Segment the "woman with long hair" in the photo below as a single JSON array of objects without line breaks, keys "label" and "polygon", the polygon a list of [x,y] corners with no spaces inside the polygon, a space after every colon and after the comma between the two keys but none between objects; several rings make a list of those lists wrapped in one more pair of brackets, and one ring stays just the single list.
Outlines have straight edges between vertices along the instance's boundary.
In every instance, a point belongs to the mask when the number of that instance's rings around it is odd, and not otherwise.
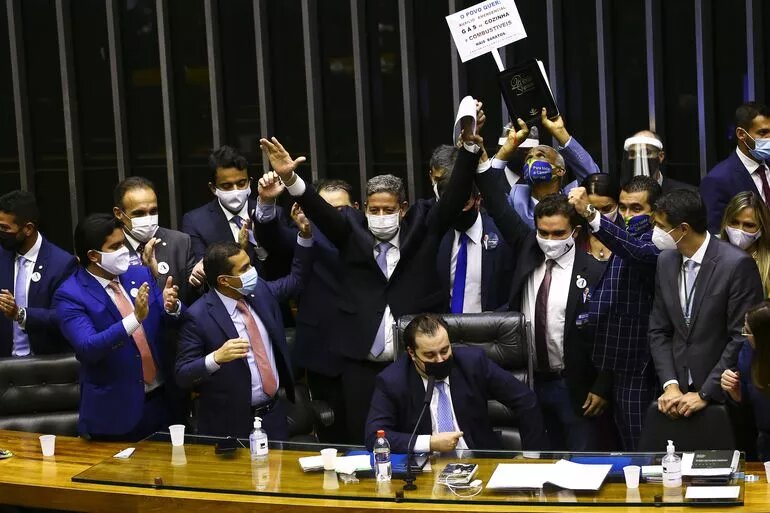
[{"label": "woman with long hair", "polygon": [[720,386],[734,403],[750,405],[753,411],[758,434],[756,442],[758,456],[762,462],[770,460],[770,300],[766,299],[748,311],[745,317],[743,333],[747,340],[742,347],[739,355],[737,369],[729,369],[722,372]]},{"label": "woman with long hair", "polygon": [[755,259],[759,270],[766,296],[770,296],[770,211],[760,196],[753,192],[747,191],[736,194],[725,208],[720,235],[720,239],[728,241],[746,251]]},{"label": "woman with long hair", "polygon": [[[618,201],[620,189],[614,178],[604,173],[591,174],[582,181],[581,186],[585,188],[588,195],[589,202],[603,216],[617,225],[622,220],[618,212]],[[607,261],[610,257],[612,252],[595,237],[587,228],[579,232],[578,243],[581,248],[598,260]]]}]

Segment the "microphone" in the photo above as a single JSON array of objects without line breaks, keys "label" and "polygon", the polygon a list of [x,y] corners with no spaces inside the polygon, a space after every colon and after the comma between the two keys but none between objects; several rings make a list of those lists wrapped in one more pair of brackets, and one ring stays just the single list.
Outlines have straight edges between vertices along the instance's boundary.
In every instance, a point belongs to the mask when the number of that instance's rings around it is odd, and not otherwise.
[{"label": "microphone", "polygon": [[410,463],[413,452],[413,445],[415,440],[416,434],[426,410],[432,399],[436,378],[433,376],[429,376],[426,388],[426,393],[423,401],[423,405],[409,440],[407,448],[407,457],[406,464],[407,470],[404,478],[405,484],[402,490],[410,491],[418,489],[414,483],[416,479],[412,471],[412,467]]}]

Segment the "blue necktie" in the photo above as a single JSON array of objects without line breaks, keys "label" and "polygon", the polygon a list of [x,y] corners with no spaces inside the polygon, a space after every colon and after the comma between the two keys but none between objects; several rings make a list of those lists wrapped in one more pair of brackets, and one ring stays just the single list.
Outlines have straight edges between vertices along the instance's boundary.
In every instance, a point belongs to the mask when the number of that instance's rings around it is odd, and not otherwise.
[{"label": "blue necktie", "polygon": [[445,389],[446,382],[442,381],[435,381],[435,387],[438,391],[437,414],[437,432],[452,432],[455,430],[454,425],[454,421],[451,403]]},{"label": "blue necktie", "polygon": [[[377,254],[375,258],[377,265],[386,278],[388,277],[387,266],[387,252],[394,246],[389,242],[385,241],[377,244],[376,246]],[[385,315],[383,314],[375,339],[370,352],[375,357],[379,356],[385,350]]]},{"label": "blue necktie", "polygon": [[[26,286],[28,279],[28,273],[26,264],[28,260],[23,256],[19,255],[17,259],[17,274],[14,289],[14,298],[18,307],[27,307],[27,295]],[[21,327],[18,323],[13,322],[13,356],[25,356],[30,354],[31,350],[27,333]]]},{"label": "blue necktie", "polygon": [[465,232],[461,232],[459,238],[459,247],[457,257],[451,300],[451,313],[463,313],[464,299],[467,270],[467,248],[469,237]]}]

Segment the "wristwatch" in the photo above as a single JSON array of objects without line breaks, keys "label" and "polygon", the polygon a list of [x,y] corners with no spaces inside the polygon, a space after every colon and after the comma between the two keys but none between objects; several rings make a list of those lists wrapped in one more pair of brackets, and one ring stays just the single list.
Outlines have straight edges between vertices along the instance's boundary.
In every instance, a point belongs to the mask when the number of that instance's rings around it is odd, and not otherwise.
[{"label": "wristwatch", "polygon": [[15,320],[19,325],[23,324],[26,317],[26,309],[23,307],[19,307],[18,310]]},{"label": "wristwatch", "polygon": [[592,219],[597,211],[595,207],[589,203],[583,213],[583,217],[587,219]]}]

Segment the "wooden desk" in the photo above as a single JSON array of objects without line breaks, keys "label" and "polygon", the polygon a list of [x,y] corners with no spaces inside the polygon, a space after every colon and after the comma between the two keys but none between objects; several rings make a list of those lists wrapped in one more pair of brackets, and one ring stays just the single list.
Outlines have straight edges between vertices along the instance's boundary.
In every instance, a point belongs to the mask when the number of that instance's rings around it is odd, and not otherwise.
[{"label": "wooden desk", "polygon": [[[42,458],[37,434],[0,430],[0,448],[11,449],[17,456],[0,462],[0,503],[33,507],[43,507],[92,512],[159,512],[176,511],[229,513],[246,511],[269,512],[299,512],[304,513],[340,510],[348,512],[404,511],[417,512],[447,512],[476,511],[480,512],[521,511],[554,512],[559,511],[582,512],[598,509],[596,504],[569,506],[559,503],[516,505],[486,505],[468,502],[444,503],[397,503],[390,501],[284,497],[145,488],[72,482],[72,478],[125,448],[126,444],[88,442],[77,438],[57,437],[56,457]],[[761,481],[745,485],[745,507],[736,507],[733,511],[770,511],[770,487],[766,482],[761,464],[750,464],[748,472],[763,474]],[[295,454],[286,454],[286,465],[280,469],[281,479],[288,484],[295,483],[298,490],[312,485],[316,491],[321,488],[321,476],[304,474],[299,469]],[[700,512],[731,511],[727,508],[685,507],[662,507],[667,512],[693,511]],[[614,513],[619,511],[648,512],[655,511],[650,507],[618,507],[600,506],[601,511]],[[418,479],[419,490],[415,493],[431,495],[432,477],[423,476]],[[213,482],[221,473],[214,467],[208,470]],[[194,457],[196,446],[185,447],[188,457]],[[400,489],[400,482],[393,481],[392,490]],[[375,485],[362,481],[359,486],[370,487]],[[615,485],[618,490],[626,491],[624,485]],[[157,449],[166,451],[171,454],[170,446]],[[246,480],[251,483],[250,474]]]}]

